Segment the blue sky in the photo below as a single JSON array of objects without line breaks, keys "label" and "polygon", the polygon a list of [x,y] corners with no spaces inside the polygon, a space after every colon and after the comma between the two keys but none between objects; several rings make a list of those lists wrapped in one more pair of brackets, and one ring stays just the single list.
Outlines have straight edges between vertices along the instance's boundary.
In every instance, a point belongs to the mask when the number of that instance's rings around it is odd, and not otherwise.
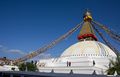
[{"label": "blue sky", "polygon": [[[119,6],[120,1],[118,0],[0,0],[0,57],[7,56],[5,57],[12,58],[17,58],[29,53],[49,43],[65,33],[83,20],[83,18],[82,18],[84,10],[87,8],[91,10],[94,20],[95,20],[103,24],[104,24],[111,29],[119,33],[120,33],[120,8],[119,9],[120,5]],[[63,51],[71,45],[77,42],[78,42],[77,37],[78,34],[80,30],[79,30],[76,32],[70,37],[66,39],[59,44],[57,45],[53,48],[44,53],[44,55],[50,55],[55,57],[60,55]],[[118,45],[114,43],[111,41],[115,47],[116,46],[118,49]]]}]

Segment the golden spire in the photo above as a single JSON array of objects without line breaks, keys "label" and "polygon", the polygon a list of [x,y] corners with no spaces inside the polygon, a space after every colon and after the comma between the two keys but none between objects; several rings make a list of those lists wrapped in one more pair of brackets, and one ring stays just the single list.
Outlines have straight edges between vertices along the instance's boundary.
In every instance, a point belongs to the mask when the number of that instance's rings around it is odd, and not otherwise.
[{"label": "golden spire", "polygon": [[92,18],[91,13],[87,10],[84,15],[83,18],[84,18],[84,22],[80,32],[78,36],[78,40],[82,41],[83,40],[93,40],[97,41],[97,39],[95,35],[94,30],[93,30],[91,22]]}]

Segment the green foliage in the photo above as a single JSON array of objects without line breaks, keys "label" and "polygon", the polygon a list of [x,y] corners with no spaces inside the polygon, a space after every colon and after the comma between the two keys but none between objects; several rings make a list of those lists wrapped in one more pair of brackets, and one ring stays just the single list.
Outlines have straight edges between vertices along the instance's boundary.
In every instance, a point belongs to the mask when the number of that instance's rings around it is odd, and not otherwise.
[{"label": "green foliage", "polygon": [[109,69],[108,67],[107,74],[110,75],[114,75],[115,71],[116,71],[119,76],[120,74],[120,56],[117,56],[116,60],[114,61],[115,60],[110,60]]},{"label": "green foliage", "polygon": [[23,63],[19,65],[19,70],[22,71],[37,71],[37,67],[35,63],[33,61],[29,62]]},{"label": "green foliage", "polygon": [[20,71],[25,71],[26,70],[26,66],[25,63],[22,63],[18,66]]},{"label": "green foliage", "polygon": [[36,65],[32,62],[28,62],[26,63],[27,67],[27,71],[36,71],[37,69]]}]

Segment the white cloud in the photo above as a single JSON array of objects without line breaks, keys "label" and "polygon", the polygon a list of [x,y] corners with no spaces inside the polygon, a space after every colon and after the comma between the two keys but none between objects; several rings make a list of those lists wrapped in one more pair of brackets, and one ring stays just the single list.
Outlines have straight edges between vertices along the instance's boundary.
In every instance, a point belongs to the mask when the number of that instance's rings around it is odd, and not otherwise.
[{"label": "white cloud", "polygon": [[51,54],[47,53],[43,53],[39,55],[39,57],[44,58],[50,58],[51,56]]},{"label": "white cloud", "polygon": [[37,56],[30,60],[36,60],[45,59],[52,58],[51,54],[49,53],[41,53],[41,54]]},{"label": "white cloud", "polygon": [[12,50],[8,50],[8,52],[18,54],[25,55],[26,53],[20,50],[16,49],[10,49]]},{"label": "white cloud", "polygon": [[7,48],[2,45],[0,45],[0,52],[7,52],[9,50]]},{"label": "white cloud", "polygon": [[[22,51],[18,49],[9,49],[6,47],[2,45],[0,45],[0,52],[1,52],[7,55],[6,57],[14,56],[14,57],[16,58],[21,57],[27,54],[27,53]],[[50,53],[41,53],[41,54],[29,60],[36,60],[43,59],[47,59],[52,57]],[[15,57],[15,56],[13,55],[19,55],[17,56]],[[33,51],[29,53],[35,52]],[[11,55],[8,55],[9,54]]]},{"label": "white cloud", "polygon": [[20,50],[16,49],[9,49],[6,47],[2,45],[0,45],[0,52],[6,53],[7,54],[12,53],[13,55],[16,54],[21,55],[25,55],[26,53]]}]

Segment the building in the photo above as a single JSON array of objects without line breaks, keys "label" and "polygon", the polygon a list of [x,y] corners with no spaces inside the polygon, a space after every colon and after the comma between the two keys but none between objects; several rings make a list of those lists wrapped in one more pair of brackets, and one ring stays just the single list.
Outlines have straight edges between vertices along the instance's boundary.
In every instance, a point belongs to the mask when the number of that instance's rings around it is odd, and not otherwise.
[{"label": "building", "polygon": [[14,71],[12,70],[16,71],[20,71],[19,70],[18,66],[16,66],[8,63],[11,62],[12,64],[12,60],[8,59],[5,57],[4,58],[0,58],[0,71]]},{"label": "building", "polygon": [[39,70],[39,72],[47,72],[64,73],[70,73],[71,71],[76,74],[93,74],[91,73],[96,72],[96,74],[106,74],[107,66],[109,66],[109,60],[112,59],[114,60],[116,57],[116,55],[109,47],[102,43],[98,41],[93,29],[93,27],[91,23],[92,17],[90,12],[89,11],[85,12],[85,13],[83,17],[84,18],[84,22],[80,31],[79,35],[78,36],[78,40],[80,40],[76,43],[72,45],[63,52],[60,57],[56,58],[46,59],[40,59],[37,64],[37,66]]}]

